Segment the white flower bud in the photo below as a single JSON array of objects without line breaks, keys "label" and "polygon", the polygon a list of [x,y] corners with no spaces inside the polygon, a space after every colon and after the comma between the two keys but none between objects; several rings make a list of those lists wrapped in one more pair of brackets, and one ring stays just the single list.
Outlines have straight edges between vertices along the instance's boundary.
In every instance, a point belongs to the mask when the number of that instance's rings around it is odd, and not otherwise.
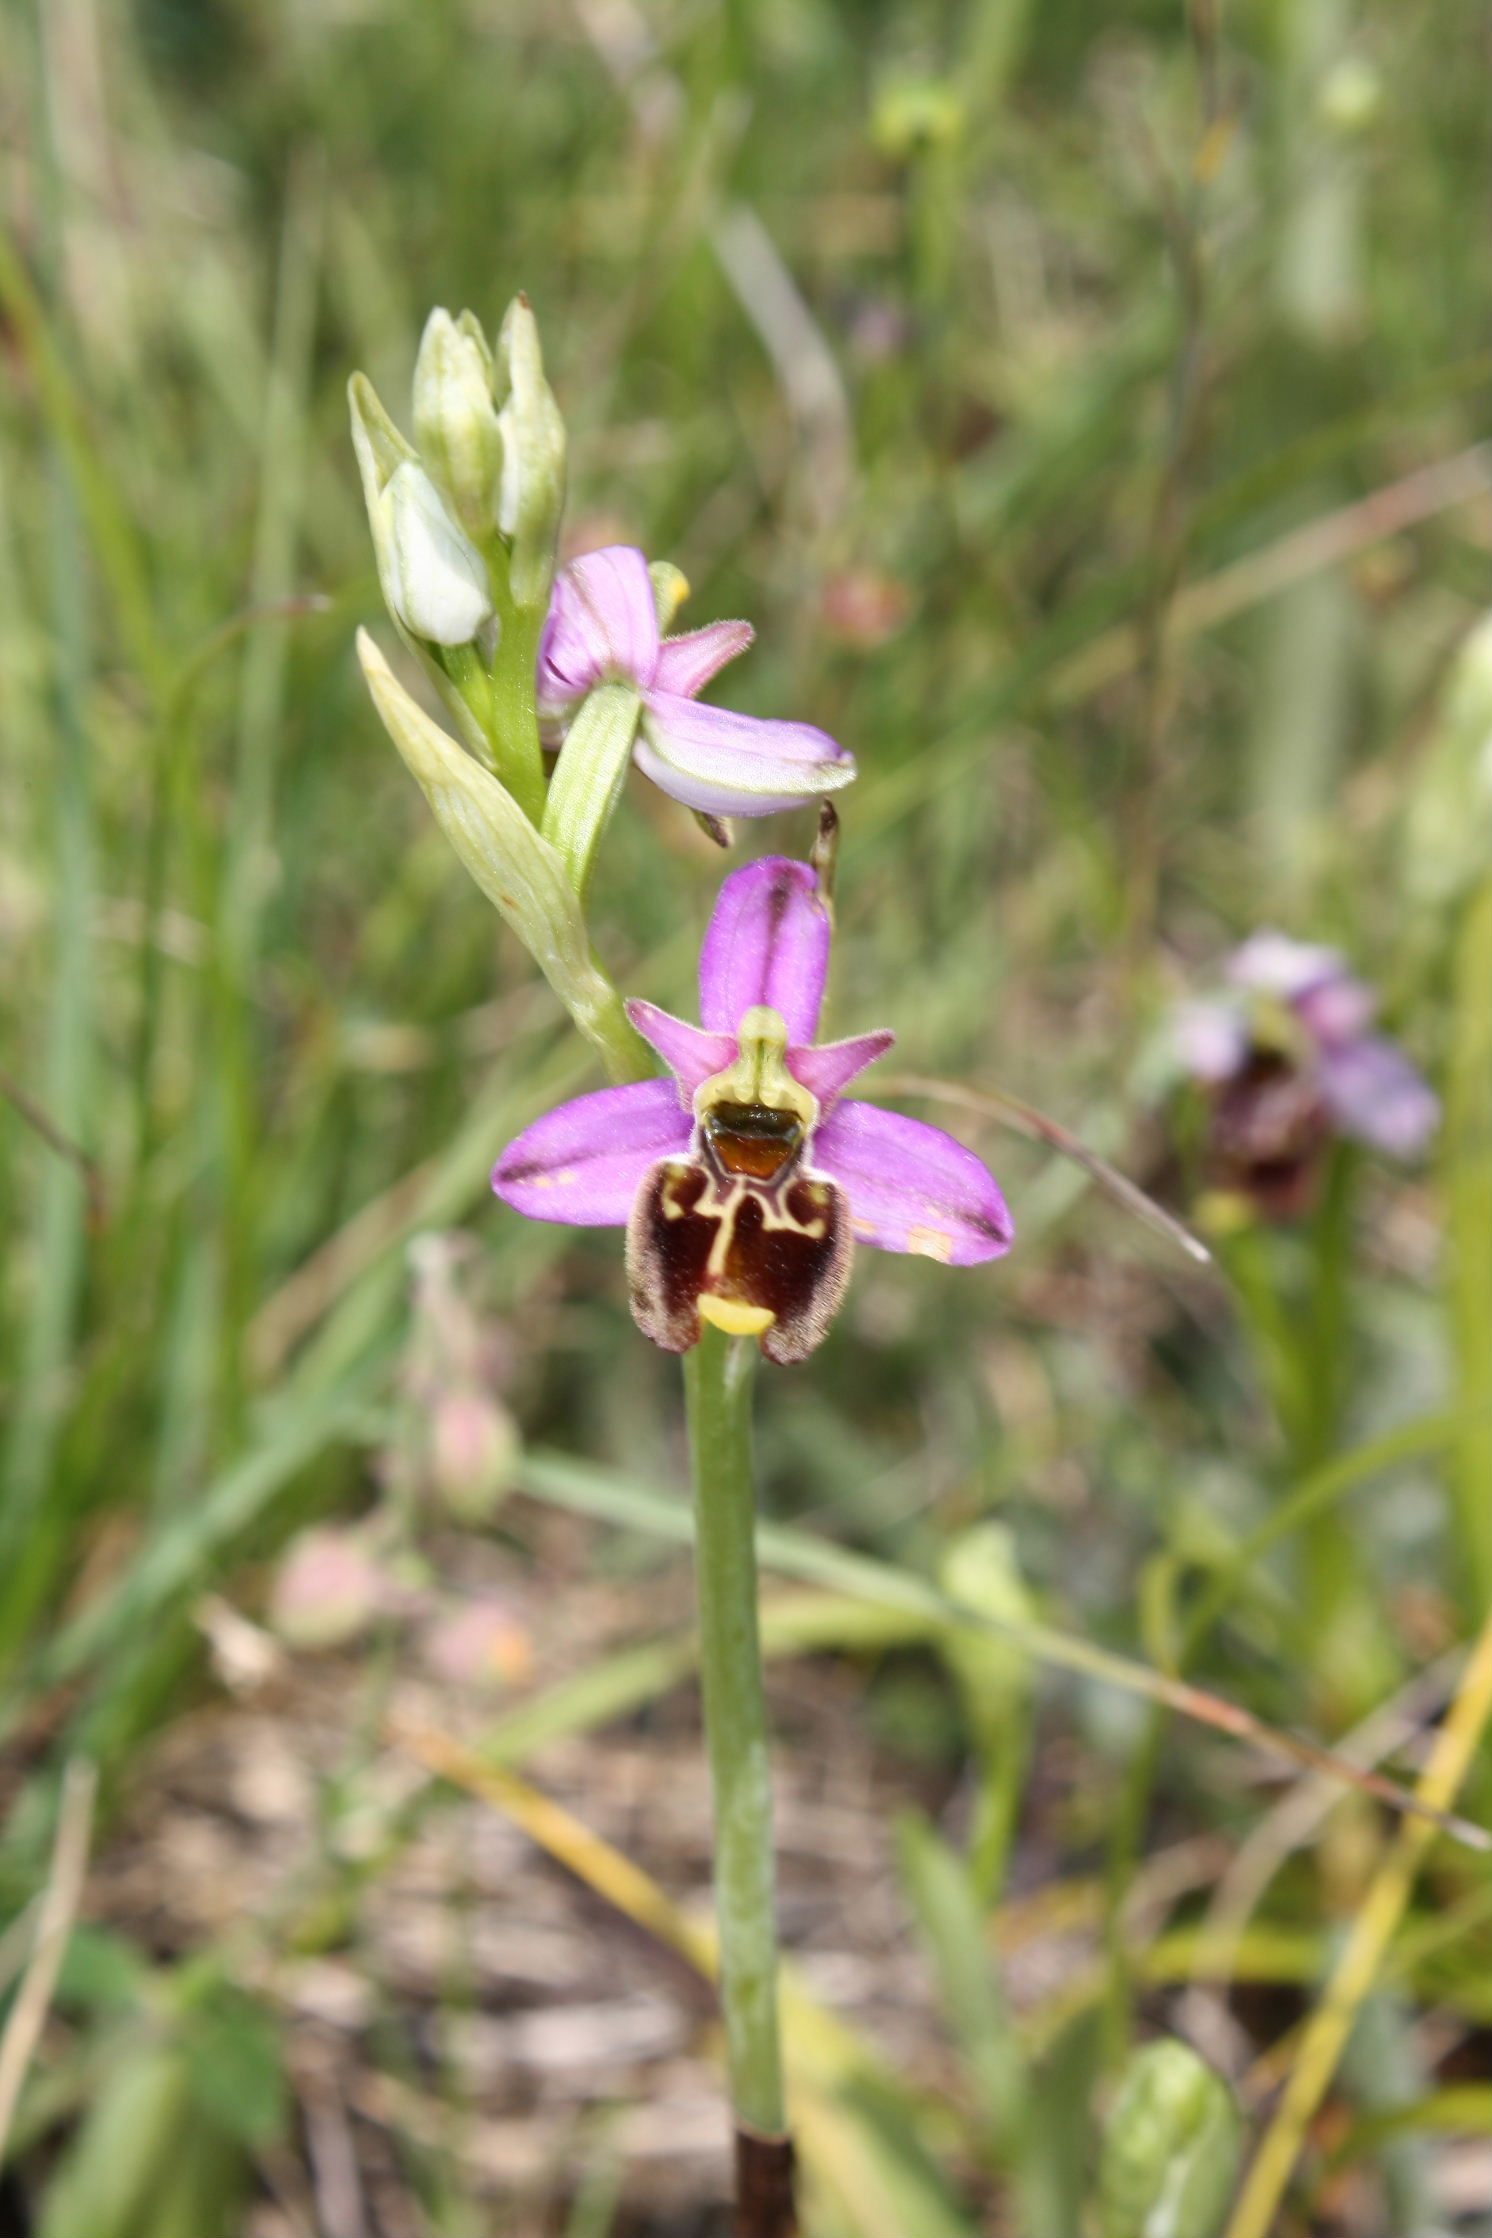
[{"label": "white flower bud", "polygon": [[497,341],[497,380],[503,403],[498,418],[503,448],[498,527],[512,547],[511,587],[515,602],[522,608],[547,605],[554,569],[554,552],[565,489],[566,441],[562,416],[544,375],[537,325],[527,299],[520,295],[509,306]]},{"label": "white flower bud", "polygon": [[450,518],[433,483],[418,465],[408,461],[398,465],[379,500],[389,540],[389,575],[385,589],[398,618],[413,635],[448,647],[470,644],[493,610],[485,563]]},{"label": "white flower bud", "polygon": [[456,321],[446,310],[432,310],[421,341],[414,374],[413,407],[416,440],[426,469],[452,504],[463,526],[474,538],[489,536],[498,523],[503,464],[503,441],[492,391],[492,358],[478,324],[469,312]]}]

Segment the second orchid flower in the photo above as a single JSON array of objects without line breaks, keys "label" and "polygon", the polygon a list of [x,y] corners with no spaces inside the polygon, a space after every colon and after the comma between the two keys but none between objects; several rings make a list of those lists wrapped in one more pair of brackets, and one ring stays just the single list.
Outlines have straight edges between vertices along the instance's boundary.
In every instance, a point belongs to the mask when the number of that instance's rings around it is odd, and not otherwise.
[{"label": "second orchid flower", "polygon": [[655,585],[643,552],[632,546],[613,546],[581,556],[562,569],[556,580],[540,650],[537,698],[542,722],[562,736],[589,695],[609,683],[635,692],[641,710],[631,759],[661,789],[692,810],[716,817],[753,817],[787,809],[845,787],[856,775],[853,756],[821,729],[807,723],[757,718],[697,702],[699,694],[721,668],[749,647],[755,633],[746,621],[724,620],[680,636],[662,636]]}]

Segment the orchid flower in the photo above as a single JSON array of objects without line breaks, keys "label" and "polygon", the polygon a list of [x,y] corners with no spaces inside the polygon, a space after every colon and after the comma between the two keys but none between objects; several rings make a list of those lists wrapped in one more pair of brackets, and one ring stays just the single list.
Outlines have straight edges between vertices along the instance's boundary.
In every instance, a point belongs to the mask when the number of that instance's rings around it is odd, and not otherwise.
[{"label": "orchid flower", "polygon": [[855,778],[854,757],[823,731],[805,723],[760,719],[696,702],[698,694],[725,664],[747,649],[755,633],[745,621],[720,621],[684,635],[662,638],[653,583],[643,552],[629,546],[611,546],[573,560],[557,576],[538,657],[538,707],[545,725],[560,734],[593,689],[616,682],[635,689],[642,701],[641,728],[631,752],[634,761],[661,789],[691,809],[712,816],[758,816],[789,808],[840,789]]},{"label": "orchid flower", "polygon": [[699,1340],[702,1318],[729,1333],[756,1336],[768,1358],[800,1361],[820,1344],[845,1291],[856,1241],[961,1266],[996,1258],[1009,1248],[1014,1230],[1003,1196],[981,1160],[946,1132],[843,1095],[846,1085],[893,1044],[886,1028],[836,1042],[815,1043],[830,955],[832,919],[816,870],[809,864],[774,856],[735,871],[721,890],[701,954],[699,1028],[639,1000],[627,1005],[632,1022],[668,1064],[672,1077],[594,1092],[552,1110],[506,1148],[493,1171],[493,1188],[506,1203],[529,1217],[578,1225],[625,1227],[632,1308],[640,1328],[666,1351],[685,1352]]},{"label": "orchid flower", "polygon": [[1182,1006],[1174,1023],[1174,1039],[1182,1064],[1213,1096],[1213,1146],[1225,1175],[1271,1212],[1294,1213],[1308,1200],[1317,1151],[1331,1135],[1342,1136],[1396,1158],[1410,1160],[1423,1153],[1440,1119],[1438,1098],[1396,1044],[1371,1030],[1378,998],[1333,948],[1298,942],[1274,930],[1261,930],[1235,951],[1224,966],[1228,993]]}]

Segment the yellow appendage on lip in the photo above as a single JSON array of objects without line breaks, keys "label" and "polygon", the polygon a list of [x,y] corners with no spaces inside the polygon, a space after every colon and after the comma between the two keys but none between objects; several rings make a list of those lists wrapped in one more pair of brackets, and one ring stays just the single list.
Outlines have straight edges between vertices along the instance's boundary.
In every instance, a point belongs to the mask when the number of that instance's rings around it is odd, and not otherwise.
[{"label": "yellow appendage on lip", "polygon": [[759,1336],[772,1325],[776,1317],[770,1310],[729,1299],[708,1292],[699,1296],[698,1309],[701,1317],[728,1335],[743,1336]]}]

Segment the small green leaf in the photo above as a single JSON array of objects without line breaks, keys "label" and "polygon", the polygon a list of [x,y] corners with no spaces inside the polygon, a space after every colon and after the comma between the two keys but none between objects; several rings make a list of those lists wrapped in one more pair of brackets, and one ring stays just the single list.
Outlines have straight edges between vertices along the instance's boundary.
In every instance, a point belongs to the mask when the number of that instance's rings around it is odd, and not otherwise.
[{"label": "small green leaf", "polygon": [[991,1950],[985,1938],[983,1913],[965,1864],[921,1814],[908,1812],[897,1823],[897,1853],[900,1873],[936,1975],[939,1998],[968,2067],[991,2143],[1007,2152],[1016,2137],[1025,2102],[1026,2080],[1020,2048],[1010,2025]]},{"label": "small green leaf", "polygon": [[188,2053],[188,2075],[193,2101],[217,2127],[250,2149],[262,2148],[282,2134],[288,2114],[288,2097],[282,2060],[280,2031],[271,2015],[256,2000],[229,1985],[219,1985],[202,2005],[185,2016],[183,2027]]},{"label": "small green leaf", "polygon": [[56,1995],[60,2007],[80,2006],[98,2010],[127,2010],[140,2003],[150,1972],[136,1947],[123,1934],[83,1921],[73,1927],[59,1973]]},{"label": "small green leaf", "polygon": [[1163,2038],[1144,2046],[1130,2061],[1106,2126],[1099,2177],[1100,2224],[1105,2238],[1213,2238],[1221,2226],[1236,2185],[1242,2150],[1241,2122],[1231,2093],[1221,2077],[1179,2039]]},{"label": "small green leaf", "polygon": [[39,2224],[39,2238],[140,2238],[151,2199],[164,2183],[181,2143],[189,2096],[185,2061],[177,2047],[148,2043],[134,2033],[120,2042],[119,2055],[97,2087],[82,2124],[67,2147],[49,2186]]}]

